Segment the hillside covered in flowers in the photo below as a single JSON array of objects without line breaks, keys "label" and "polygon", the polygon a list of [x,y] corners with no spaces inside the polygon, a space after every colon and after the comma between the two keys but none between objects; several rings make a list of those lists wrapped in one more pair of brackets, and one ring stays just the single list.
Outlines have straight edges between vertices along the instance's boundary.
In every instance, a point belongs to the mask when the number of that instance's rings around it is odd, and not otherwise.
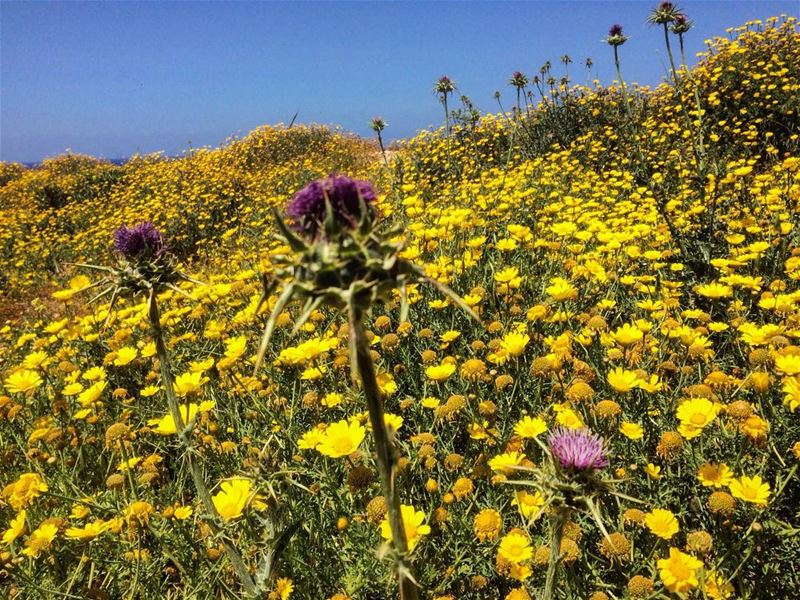
[{"label": "hillside covered in flowers", "polygon": [[[511,79],[513,108],[482,116],[446,76],[436,83],[445,123],[385,152],[381,144],[320,126],[264,127],[215,149],[192,150],[179,159],[143,155],[118,166],[80,155],[63,155],[34,168],[0,164],[0,595],[11,598],[387,598],[474,599],[747,598],[800,597],[800,479],[800,38],[797,19],[785,17],[750,23],[712,41],[696,68],[687,69],[680,55],[692,25],[662,2],[652,19],[673,41],[674,67],[656,90],[625,83],[625,33],[616,25],[607,36],[619,70],[614,86],[575,87],[548,64],[533,78],[516,72]],[[397,514],[406,540],[392,534]]]}]

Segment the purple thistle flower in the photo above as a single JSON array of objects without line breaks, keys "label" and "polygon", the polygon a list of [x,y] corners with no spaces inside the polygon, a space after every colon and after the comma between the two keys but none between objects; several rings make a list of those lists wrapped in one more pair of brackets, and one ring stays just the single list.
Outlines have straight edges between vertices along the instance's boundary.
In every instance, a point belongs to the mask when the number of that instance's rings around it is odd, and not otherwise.
[{"label": "purple thistle flower", "polygon": [[608,467],[605,445],[603,439],[588,429],[567,429],[562,427],[555,430],[551,433],[548,439],[550,451],[563,469],[578,471],[588,471]]},{"label": "purple thistle flower", "polygon": [[611,37],[622,35],[623,30],[622,25],[618,24],[615,24],[610,27],[608,35]]},{"label": "purple thistle flower", "polygon": [[116,230],[113,234],[115,249],[128,259],[159,256],[167,250],[162,235],[151,222],[143,222],[131,227],[123,226]]},{"label": "purple thistle flower", "polygon": [[326,197],[330,203],[336,225],[349,229],[354,229],[361,219],[361,199],[366,205],[370,216],[374,216],[375,210],[373,204],[377,197],[372,186],[369,182],[338,175],[331,176],[311,182],[297,193],[286,208],[286,213],[294,222],[295,229],[312,238],[318,238],[327,216]]}]

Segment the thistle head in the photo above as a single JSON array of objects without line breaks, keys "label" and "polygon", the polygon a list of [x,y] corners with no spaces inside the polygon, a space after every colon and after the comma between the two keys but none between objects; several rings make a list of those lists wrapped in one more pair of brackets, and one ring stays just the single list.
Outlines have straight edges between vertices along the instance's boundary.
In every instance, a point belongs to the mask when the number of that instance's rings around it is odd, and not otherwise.
[{"label": "thistle head", "polygon": [[441,76],[437,81],[434,87],[434,91],[439,94],[446,97],[449,94],[455,91],[455,83],[447,76]]},{"label": "thistle head", "polygon": [[614,47],[620,46],[627,41],[628,37],[624,35],[622,26],[619,24],[613,24],[609,30],[608,35],[605,41],[610,45]]},{"label": "thistle head", "polygon": [[686,33],[690,30],[693,25],[693,23],[684,13],[680,13],[676,15],[671,27],[672,32],[676,34],[681,34]]},{"label": "thistle head", "polygon": [[605,444],[602,438],[587,429],[572,429],[558,428],[551,433],[548,439],[550,451],[557,464],[562,470],[572,473],[590,473],[608,466]]},{"label": "thistle head", "polygon": [[326,222],[330,218],[335,229],[339,231],[354,230],[364,217],[373,222],[377,213],[374,204],[376,197],[374,190],[369,182],[355,179],[341,175],[332,175],[328,177],[311,182],[298,192],[286,208],[286,215],[292,219],[294,229],[313,241],[325,234]]},{"label": "thistle head", "polygon": [[519,89],[523,88],[527,85],[529,81],[527,76],[523,73],[519,71],[515,71],[509,80],[510,85]]},{"label": "thistle head", "polygon": [[650,14],[648,18],[648,23],[653,24],[668,24],[673,23],[678,15],[681,14],[679,10],[673,2],[666,1],[662,1]]},{"label": "thistle head", "polygon": [[162,235],[158,229],[150,222],[145,221],[133,226],[122,226],[114,232],[113,236],[115,248],[125,259],[139,261],[159,257],[166,251],[166,246]]},{"label": "thistle head", "polygon": [[381,117],[374,117],[370,123],[370,128],[377,133],[379,133],[384,130],[387,125],[386,121]]}]

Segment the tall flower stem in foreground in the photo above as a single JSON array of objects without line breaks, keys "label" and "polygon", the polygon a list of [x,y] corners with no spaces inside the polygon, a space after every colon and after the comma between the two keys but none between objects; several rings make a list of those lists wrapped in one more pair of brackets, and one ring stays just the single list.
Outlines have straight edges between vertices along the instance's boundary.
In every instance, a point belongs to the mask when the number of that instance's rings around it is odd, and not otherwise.
[{"label": "tall flower stem in foreground", "polygon": [[561,507],[554,510],[554,514],[551,518],[551,535],[550,556],[546,576],[546,580],[543,599],[548,600],[553,599],[558,572],[558,567],[561,561],[561,546],[565,525],[569,522],[571,511],[567,508]]},{"label": "tall flower stem in foreground", "polygon": [[85,289],[104,285],[105,289],[95,296],[94,300],[110,295],[109,319],[116,301],[122,295],[146,294],[151,338],[155,345],[160,367],[161,377],[170,413],[197,494],[201,500],[207,517],[206,521],[222,542],[226,553],[243,588],[248,596],[256,596],[258,590],[241,555],[230,540],[226,539],[221,525],[221,518],[215,506],[199,465],[194,459],[194,449],[175,392],[169,357],[160,320],[157,296],[162,289],[167,288],[184,295],[184,291],[174,284],[180,280],[192,280],[178,271],[161,234],[152,223],[144,222],[132,227],[122,227],[114,232],[114,245],[120,257],[119,266],[115,268],[92,265],[79,265],[106,273],[105,278]]},{"label": "tall flower stem in foreground", "polygon": [[518,467],[520,471],[528,471],[536,476],[532,481],[510,482],[537,488],[547,498],[545,506],[550,507],[550,553],[542,599],[547,600],[555,599],[559,570],[562,560],[561,548],[565,528],[575,513],[589,513],[605,538],[610,538],[601,518],[598,501],[603,492],[619,495],[601,478],[601,472],[609,465],[604,440],[587,429],[570,430],[558,427],[549,436],[547,446],[540,442],[541,446],[549,456],[549,467],[541,468]]},{"label": "tall flower stem in foreground", "polygon": [[[316,309],[324,305],[347,313],[349,326],[350,365],[352,377],[361,381],[375,443],[377,465],[382,489],[388,508],[387,512],[394,552],[394,565],[402,600],[418,600],[418,585],[413,576],[401,507],[399,491],[395,484],[397,453],[384,418],[383,400],[378,384],[363,321],[374,303],[390,300],[393,292],[399,292],[401,300],[401,322],[407,319],[406,285],[410,280],[425,281],[435,286],[474,317],[472,310],[448,288],[426,277],[422,269],[400,257],[402,231],[398,228],[380,232],[377,226],[378,214],[375,204],[377,197],[370,183],[343,176],[333,176],[310,183],[297,193],[285,211],[292,220],[293,232],[276,212],[275,221],[280,231],[279,240],[292,250],[292,254],[276,257],[278,278],[283,280],[284,287],[266,324],[256,360],[256,373],[262,363],[279,315],[294,297],[305,299],[305,306],[295,321],[294,332],[299,331]],[[265,278],[261,305],[271,294],[273,287]]]},{"label": "tall flower stem in foreground", "polygon": [[241,583],[248,595],[256,595],[257,589],[245,563],[238,551],[229,540],[225,538],[219,523],[221,518],[213,502],[199,465],[193,458],[194,449],[187,433],[187,428],[180,411],[180,406],[175,394],[169,358],[160,322],[160,316],[156,296],[156,288],[151,288],[148,298],[148,318],[151,330],[151,335],[156,347],[156,352],[159,359],[162,382],[167,399],[169,411],[174,421],[179,440],[197,493],[200,498],[206,512],[211,518],[207,520],[214,533],[220,537],[226,553]]},{"label": "tall flower stem in foreground", "polygon": [[383,118],[379,117],[374,117],[370,124],[371,129],[376,133],[379,145],[385,166],[388,167],[389,165],[383,141],[382,136],[382,132],[385,128],[387,124]]},{"label": "tall flower stem in foreground", "polygon": [[361,310],[350,310],[350,334],[355,351],[356,367],[362,384],[374,437],[379,475],[381,486],[387,505],[388,517],[392,534],[392,539],[397,555],[397,565],[400,593],[402,600],[409,600],[418,598],[417,586],[412,575],[410,564],[407,560],[408,546],[402,517],[400,495],[395,483],[395,478],[398,456],[385,423],[383,402],[378,386],[375,369],[370,353],[368,340],[363,326]]}]

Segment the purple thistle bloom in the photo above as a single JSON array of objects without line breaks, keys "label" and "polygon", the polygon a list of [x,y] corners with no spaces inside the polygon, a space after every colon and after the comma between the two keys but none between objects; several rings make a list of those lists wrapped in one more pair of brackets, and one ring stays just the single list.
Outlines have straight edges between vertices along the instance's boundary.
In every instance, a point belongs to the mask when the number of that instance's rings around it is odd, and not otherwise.
[{"label": "purple thistle bloom", "polygon": [[588,429],[574,429],[558,428],[550,434],[548,439],[550,451],[563,469],[578,471],[586,471],[604,468],[609,464],[606,455],[606,451],[603,439]]},{"label": "purple thistle bloom", "polygon": [[113,235],[115,248],[124,256],[130,259],[135,258],[159,256],[165,252],[166,248],[162,235],[151,222],[143,222],[131,227],[123,226],[116,230]]},{"label": "purple thistle bloom", "polygon": [[376,199],[375,191],[369,182],[338,175],[331,176],[311,182],[296,194],[286,209],[286,214],[293,219],[295,229],[313,238],[318,237],[327,216],[326,197],[330,203],[335,222],[338,226],[353,230],[361,219],[361,200],[364,201],[370,216],[374,216],[375,210],[372,204]]},{"label": "purple thistle bloom", "polygon": [[611,37],[622,35],[623,31],[622,25],[618,24],[615,24],[610,27],[608,35]]}]

